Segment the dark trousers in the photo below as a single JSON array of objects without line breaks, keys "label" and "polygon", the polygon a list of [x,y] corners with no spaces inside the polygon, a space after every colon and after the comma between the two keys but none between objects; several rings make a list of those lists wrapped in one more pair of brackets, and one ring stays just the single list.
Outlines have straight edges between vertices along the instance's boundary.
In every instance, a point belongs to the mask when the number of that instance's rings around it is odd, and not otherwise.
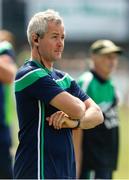
[{"label": "dark trousers", "polygon": [[80,179],[93,179],[91,180],[96,179],[112,179],[112,175],[113,171],[112,169],[102,168],[95,170],[86,170],[84,173],[83,171],[80,177]]},{"label": "dark trousers", "polygon": [[1,144],[0,151],[0,179],[12,179],[13,175],[12,177],[12,159],[9,151],[9,147],[3,147]]}]

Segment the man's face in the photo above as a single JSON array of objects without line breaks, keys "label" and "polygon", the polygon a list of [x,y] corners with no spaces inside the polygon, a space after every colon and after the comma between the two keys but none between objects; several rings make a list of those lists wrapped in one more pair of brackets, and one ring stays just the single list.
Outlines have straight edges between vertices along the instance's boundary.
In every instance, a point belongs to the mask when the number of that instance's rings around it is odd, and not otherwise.
[{"label": "man's face", "polygon": [[64,36],[65,36],[64,32],[64,28],[63,24],[58,24],[54,22],[49,22],[48,25],[48,30],[42,39],[40,39],[39,50],[41,55],[45,61],[54,62],[56,60],[61,59],[63,50],[64,48]]},{"label": "man's face", "polygon": [[116,67],[118,63],[118,54],[116,53],[111,53],[109,54],[97,55],[93,55],[93,60],[95,65],[95,69],[98,71],[99,71],[104,74],[108,76],[108,74],[109,76]]}]

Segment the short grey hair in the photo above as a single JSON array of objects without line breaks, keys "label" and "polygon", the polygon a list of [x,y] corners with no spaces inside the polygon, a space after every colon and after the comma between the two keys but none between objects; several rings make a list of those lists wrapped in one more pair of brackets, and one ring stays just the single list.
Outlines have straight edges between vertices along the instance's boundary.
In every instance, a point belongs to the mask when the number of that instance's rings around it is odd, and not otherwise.
[{"label": "short grey hair", "polygon": [[30,19],[27,29],[27,35],[28,41],[31,47],[32,45],[32,33],[34,33],[38,35],[39,37],[43,38],[43,37],[45,33],[46,31],[47,33],[48,22],[50,21],[54,21],[58,24],[63,24],[63,20],[60,16],[58,12],[51,9],[48,9],[48,10],[41,12],[37,13]]}]

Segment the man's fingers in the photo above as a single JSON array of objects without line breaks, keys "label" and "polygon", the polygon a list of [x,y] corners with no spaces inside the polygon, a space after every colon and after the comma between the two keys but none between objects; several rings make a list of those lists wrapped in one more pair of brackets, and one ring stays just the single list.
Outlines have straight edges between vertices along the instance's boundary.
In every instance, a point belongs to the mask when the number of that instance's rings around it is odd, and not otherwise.
[{"label": "man's fingers", "polygon": [[58,125],[61,130],[62,126],[62,125],[65,121],[64,117],[65,115],[64,113],[61,117],[60,121],[59,121]]},{"label": "man's fingers", "polygon": [[53,124],[54,128],[59,129],[60,128],[59,126],[59,122],[61,119],[63,111],[62,113],[62,111],[58,111],[53,122]]},{"label": "man's fingers", "polygon": [[54,118],[56,114],[55,112],[54,114],[52,114],[49,118],[49,126],[51,126],[53,124]]},{"label": "man's fingers", "polygon": [[62,127],[62,125],[64,122],[65,121],[64,116],[66,116],[66,114],[64,113],[65,112],[59,111],[53,114],[49,117],[46,118],[47,122],[48,120],[49,126],[54,125],[52,126],[56,129],[61,129]]}]

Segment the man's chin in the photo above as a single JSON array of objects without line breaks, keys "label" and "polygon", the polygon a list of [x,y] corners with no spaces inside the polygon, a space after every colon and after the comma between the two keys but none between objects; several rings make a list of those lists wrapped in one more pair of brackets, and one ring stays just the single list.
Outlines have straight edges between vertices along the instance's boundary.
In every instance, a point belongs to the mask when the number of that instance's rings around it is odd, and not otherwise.
[{"label": "man's chin", "polygon": [[55,62],[56,61],[62,60],[60,59],[63,57],[59,56],[55,58]]}]

